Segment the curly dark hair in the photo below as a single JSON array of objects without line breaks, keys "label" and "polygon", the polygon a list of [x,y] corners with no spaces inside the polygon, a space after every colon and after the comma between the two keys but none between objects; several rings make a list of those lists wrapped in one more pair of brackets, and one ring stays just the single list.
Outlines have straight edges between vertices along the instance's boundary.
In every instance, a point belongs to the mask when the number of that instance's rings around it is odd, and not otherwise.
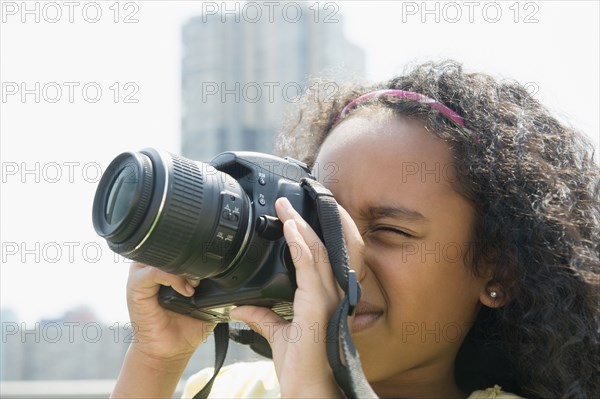
[{"label": "curly dark hair", "polygon": [[481,274],[483,265],[493,265],[495,280],[501,284],[510,302],[498,309],[482,308],[456,359],[456,381],[467,392],[500,384],[504,390],[528,397],[554,398],[561,397],[575,398],[600,397],[599,302],[600,266],[600,169],[594,159],[594,148],[585,136],[560,122],[521,85],[511,80],[498,80],[487,74],[465,72],[461,63],[445,60],[410,66],[402,75],[382,84],[368,85],[353,84],[341,88],[325,99],[310,91],[304,96],[299,115],[295,114],[279,134],[277,152],[295,157],[311,165],[327,134],[334,128],[341,109],[353,99],[372,90],[397,89],[417,92],[440,101],[465,118],[465,126],[471,133],[469,137],[442,115],[427,105],[391,97],[381,97],[358,106],[353,112],[365,112],[380,107],[391,109],[396,115],[423,121],[427,130],[450,144],[458,170],[458,188],[474,207],[477,216],[473,233],[474,244],[466,261],[475,275]]}]

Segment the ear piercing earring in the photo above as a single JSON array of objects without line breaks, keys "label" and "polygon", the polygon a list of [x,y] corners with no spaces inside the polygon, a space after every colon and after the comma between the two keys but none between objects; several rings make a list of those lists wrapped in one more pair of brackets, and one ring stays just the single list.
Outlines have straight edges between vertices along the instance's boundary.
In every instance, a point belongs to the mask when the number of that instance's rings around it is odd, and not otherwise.
[{"label": "ear piercing earring", "polygon": [[498,292],[494,290],[493,290],[489,292],[489,296],[494,299],[498,297]]}]

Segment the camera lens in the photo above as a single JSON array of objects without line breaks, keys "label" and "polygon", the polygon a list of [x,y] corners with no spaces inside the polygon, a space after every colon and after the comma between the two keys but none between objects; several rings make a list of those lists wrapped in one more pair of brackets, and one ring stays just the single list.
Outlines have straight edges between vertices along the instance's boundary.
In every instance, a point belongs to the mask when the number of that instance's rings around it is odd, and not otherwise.
[{"label": "camera lens", "polygon": [[124,257],[151,265],[171,273],[197,278],[213,277],[226,272],[239,260],[249,239],[251,228],[251,208],[249,199],[237,181],[230,176],[217,170],[208,164],[151,149],[124,153],[115,158],[107,168],[97,189],[93,207],[93,221],[96,232],[106,239],[110,248]]},{"label": "camera lens", "polygon": [[128,182],[128,177],[125,170],[122,170],[116,179],[110,192],[106,209],[106,216],[108,223],[113,224],[123,220],[132,202],[136,192],[132,182]]}]

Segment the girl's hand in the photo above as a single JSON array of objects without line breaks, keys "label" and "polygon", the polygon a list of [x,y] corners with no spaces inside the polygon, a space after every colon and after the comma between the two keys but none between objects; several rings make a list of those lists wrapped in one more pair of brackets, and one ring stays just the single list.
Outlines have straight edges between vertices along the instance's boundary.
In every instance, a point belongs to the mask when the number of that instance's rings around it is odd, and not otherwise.
[{"label": "girl's hand", "polygon": [[131,265],[127,286],[127,301],[130,318],[134,329],[134,341],[131,346],[131,350],[138,350],[152,359],[168,361],[183,359],[189,359],[200,343],[205,340],[214,328],[215,323],[203,321],[165,309],[158,302],[158,293],[161,285],[170,286],[179,293],[188,297],[193,295],[195,287],[199,285],[199,280],[186,279],[143,264],[136,263]]},{"label": "girl's hand", "polygon": [[214,323],[206,322],[165,309],[158,304],[158,296],[160,285],[170,286],[184,296],[192,296],[199,281],[187,280],[181,277],[164,272],[156,268],[137,263],[131,265],[127,286],[127,302],[133,329],[133,342],[129,348],[111,396],[112,398],[131,397],[147,398],[152,397],[172,397],[178,382],[189,360],[198,346],[210,333],[214,328]]},{"label": "girl's hand", "polygon": [[[344,397],[335,381],[326,356],[326,330],[330,317],[344,296],[333,275],[325,246],[314,231],[293,208],[287,198],[279,198],[276,203],[276,211],[284,226],[284,235],[289,246],[296,270],[297,289],[294,298],[294,317],[292,322],[288,322],[268,308],[253,306],[242,306],[232,310],[230,317],[247,323],[270,342],[272,349],[274,362],[281,388],[281,397]],[[339,206],[346,241],[350,258],[356,260],[363,246],[362,238],[352,220],[345,210]]]}]

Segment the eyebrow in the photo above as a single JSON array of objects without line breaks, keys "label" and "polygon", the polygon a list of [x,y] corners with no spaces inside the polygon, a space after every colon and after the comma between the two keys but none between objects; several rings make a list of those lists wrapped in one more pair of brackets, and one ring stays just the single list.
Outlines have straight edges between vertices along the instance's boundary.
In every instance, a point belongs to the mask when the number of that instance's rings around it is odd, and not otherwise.
[{"label": "eyebrow", "polygon": [[373,206],[365,209],[361,209],[359,213],[362,218],[369,219],[392,218],[403,219],[416,222],[425,222],[430,220],[427,218],[418,211],[399,206]]}]

